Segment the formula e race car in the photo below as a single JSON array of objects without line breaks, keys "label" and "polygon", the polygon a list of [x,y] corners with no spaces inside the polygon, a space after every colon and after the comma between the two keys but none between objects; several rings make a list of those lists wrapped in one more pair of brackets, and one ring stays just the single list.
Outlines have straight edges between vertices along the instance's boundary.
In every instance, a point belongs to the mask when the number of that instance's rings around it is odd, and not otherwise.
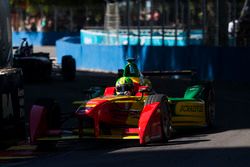
[{"label": "formula e race car", "polygon": [[[29,44],[26,38],[23,38],[19,47],[13,47],[13,49],[15,49],[13,62],[13,66],[17,68],[21,68],[23,73],[24,79],[27,80],[33,80],[31,81],[38,80],[46,80],[50,78],[52,74],[53,70],[53,59],[50,59],[49,53],[43,52],[33,52],[33,45]],[[76,68],[75,65],[75,61],[72,56],[68,55],[62,57],[62,68],[61,72],[65,80],[73,80],[75,77]]]},{"label": "formula e race car", "polygon": [[[189,87],[186,90],[183,97],[176,98],[168,96],[164,94],[158,94],[152,89],[152,85],[150,81],[141,74],[133,60],[128,60],[128,63],[123,71],[123,75],[118,79],[114,87],[107,87],[102,95],[86,101],[75,101],[74,104],[78,107],[74,113],[79,122],[75,138],[80,139],[90,138],[101,139],[138,139],[140,144],[145,144],[158,141],[167,141],[169,140],[174,129],[178,129],[178,127],[209,127],[213,126],[215,113],[214,102],[214,91],[211,83],[200,84]],[[46,108],[41,105],[34,105],[31,111],[30,119],[31,139],[33,142],[49,140],[48,136],[58,140],[73,138],[68,136],[63,136],[61,131],[50,129],[49,128],[48,122],[45,121],[49,114],[46,112]]]}]

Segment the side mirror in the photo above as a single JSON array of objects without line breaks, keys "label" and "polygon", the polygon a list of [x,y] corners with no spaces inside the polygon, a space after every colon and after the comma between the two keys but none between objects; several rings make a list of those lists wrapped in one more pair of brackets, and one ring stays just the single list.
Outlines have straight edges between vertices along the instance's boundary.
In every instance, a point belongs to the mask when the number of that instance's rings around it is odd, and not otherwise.
[{"label": "side mirror", "polygon": [[144,94],[150,92],[150,88],[147,86],[143,86],[139,87],[139,90],[138,90],[141,94],[141,98],[137,100],[140,101],[143,99]]},{"label": "side mirror", "polygon": [[152,91],[151,90],[148,86],[143,86],[139,88],[139,92],[143,93],[148,92]]}]

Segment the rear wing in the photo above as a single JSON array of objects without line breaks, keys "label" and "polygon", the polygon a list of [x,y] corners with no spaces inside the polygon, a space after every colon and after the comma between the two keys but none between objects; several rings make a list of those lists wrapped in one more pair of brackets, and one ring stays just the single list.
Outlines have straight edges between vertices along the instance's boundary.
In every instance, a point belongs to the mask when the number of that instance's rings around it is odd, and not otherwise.
[{"label": "rear wing", "polygon": [[[144,76],[154,77],[152,76],[163,76],[168,77],[174,79],[186,78],[193,79],[191,80],[197,79],[197,71],[195,70],[175,70],[171,71],[145,71],[140,73]],[[118,72],[118,77],[121,77],[123,74],[124,69],[123,71],[123,69],[119,69]]]},{"label": "rear wing", "polygon": [[178,70],[180,71],[175,70],[173,71],[145,71],[141,73],[145,76],[172,76],[176,75],[183,76],[196,76],[197,74],[198,73],[194,70]]},{"label": "rear wing", "polygon": [[145,76],[162,76],[167,77],[173,79],[182,79],[180,78],[193,79],[191,80],[197,79],[197,74],[196,70],[176,70],[172,71],[145,71],[141,73]]}]

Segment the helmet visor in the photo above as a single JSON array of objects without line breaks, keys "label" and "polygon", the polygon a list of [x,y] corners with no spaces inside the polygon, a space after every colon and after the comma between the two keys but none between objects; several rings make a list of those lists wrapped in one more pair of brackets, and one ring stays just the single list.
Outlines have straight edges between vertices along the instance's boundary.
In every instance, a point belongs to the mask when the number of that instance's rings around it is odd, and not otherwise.
[{"label": "helmet visor", "polygon": [[132,85],[125,84],[127,85],[120,85],[116,87],[116,91],[119,92],[131,91],[132,89]]}]

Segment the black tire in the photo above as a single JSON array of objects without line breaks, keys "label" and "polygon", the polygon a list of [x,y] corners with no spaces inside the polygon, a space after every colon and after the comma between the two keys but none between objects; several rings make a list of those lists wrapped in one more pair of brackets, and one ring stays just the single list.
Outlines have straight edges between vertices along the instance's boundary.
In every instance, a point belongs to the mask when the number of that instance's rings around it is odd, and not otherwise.
[{"label": "black tire", "polygon": [[54,99],[50,98],[40,98],[34,103],[37,105],[39,105],[45,107],[46,111],[47,111],[46,115],[47,125],[48,129],[59,129],[61,126],[61,120],[60,118],[61,112],[59,104]]},{"label": "black tire", "polygon": [[167,97],[165,95],[161,94],[157,94],[155,95],[150,95],[147,99],[146,98],[145,105],[151,104],[155,102],[160,102],[161,116],[161,128],[163,136],[162,137],[163,142],[168,142],[171,136],[171,113],[167,101],[166,103]]},{"label": "black tire", "polygon": [[163,94],[154,94],[156,95],[152,95],[148,96],[148,97],[145,101],[145,105],[151,104],[155,102],[162,102],[164,99],[165,98],[167,97]]},{"label": "black tire", "polygon": [[62,57],[62,73],[64,80],[71,81],[75,79],[76,67],[76,63],[74,58],[70,55],[66,55]]},{"label": "black tire", "polygon": [[205,109],[206,123],[208,128],[213,128],[215,125],[215,92],[213,87],[210,87],[206,90],[204,99],[205,101]]}]

